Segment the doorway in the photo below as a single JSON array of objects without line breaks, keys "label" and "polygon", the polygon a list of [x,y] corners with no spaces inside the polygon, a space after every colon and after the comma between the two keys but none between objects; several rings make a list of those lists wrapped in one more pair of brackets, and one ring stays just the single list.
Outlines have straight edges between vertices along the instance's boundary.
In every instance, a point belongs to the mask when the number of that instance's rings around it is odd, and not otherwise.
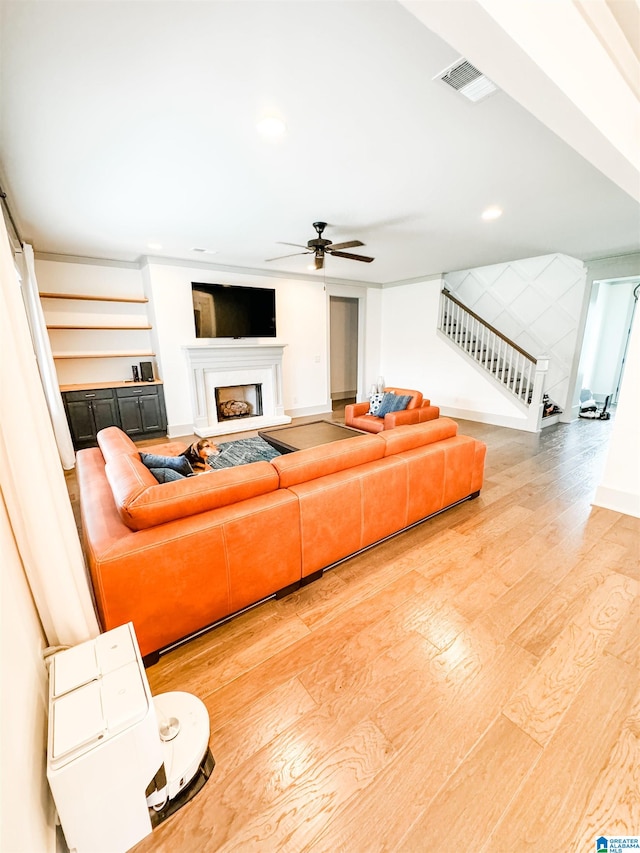
[{"label": "doorway", "polygon": [[616,405],[624,370],[628,342],[638,295],[638,277],[629,278],[609,279],[594,281],[583,341],[581,364],[582,388],[591,390],[595,400],[600,404],[609,396],[612,405]]},{"label": "doorway", "polygon": [[344,409],[345,404],[355,402],[358,393],[359,357],[360,340],[359,329],[359,298],[329,295],[329,386],[332,411]]}]

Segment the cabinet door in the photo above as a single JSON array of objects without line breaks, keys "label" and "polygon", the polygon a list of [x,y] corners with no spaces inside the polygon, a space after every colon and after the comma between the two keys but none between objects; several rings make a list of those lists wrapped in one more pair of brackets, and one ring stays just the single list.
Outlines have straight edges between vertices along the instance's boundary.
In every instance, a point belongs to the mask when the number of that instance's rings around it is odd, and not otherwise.
[{"label": "cabinet door", "polygon": [[95,444],[96,430],[91,401],[67,401],[68,418],[74,444],[77,447]]},{"label": "cabinet door", "polygon": [[165,434],[167,425],[162,385],[156,384],[147,385],[141,383],[116,389],[122,425],[123,430],[132,437],[138,436],[140,437]]},{"label": "cabinet door", "polygon": [[102,429],[111,426],[120,426],[116,401],[113,397],[106,399],[95,399],[92,403],[96,434]]},{"label": "cabinet door", "polygon": [[163,421],[159,398],[157,393],[153,393],[139,398],[140,409],[143,429],[145,431],[158,431],[166,428],[166,424]]},{"label": "cabinet door", "polygon": [[140,401],[139,397],[119,397],[118,401],[122,428],[129,436],[133,436],[140,435],[143,431],[143,426],[141,414]]}]

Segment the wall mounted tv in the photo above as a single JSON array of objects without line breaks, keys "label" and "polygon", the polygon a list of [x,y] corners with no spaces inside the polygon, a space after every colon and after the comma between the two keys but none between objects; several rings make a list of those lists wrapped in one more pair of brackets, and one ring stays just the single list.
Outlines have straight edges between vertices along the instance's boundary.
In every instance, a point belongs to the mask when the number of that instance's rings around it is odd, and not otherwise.
[{"label": "wall mounted tv", "polygon": [[192,282],[192,293],[196,338],[239,338],[276,337],[275,289],[263,288],[217,284],[208,284]]}]

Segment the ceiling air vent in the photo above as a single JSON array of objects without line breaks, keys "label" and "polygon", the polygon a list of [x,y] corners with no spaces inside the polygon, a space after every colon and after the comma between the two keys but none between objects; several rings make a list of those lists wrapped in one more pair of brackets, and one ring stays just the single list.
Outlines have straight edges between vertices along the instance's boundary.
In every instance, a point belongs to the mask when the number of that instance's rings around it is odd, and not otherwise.
[{"label": "ceiling air vent", "polygon": [[434,79],[439,79],[475,103],[496,91],[497,87],[481,72],[466,60],[461,58],[438,74]]}]

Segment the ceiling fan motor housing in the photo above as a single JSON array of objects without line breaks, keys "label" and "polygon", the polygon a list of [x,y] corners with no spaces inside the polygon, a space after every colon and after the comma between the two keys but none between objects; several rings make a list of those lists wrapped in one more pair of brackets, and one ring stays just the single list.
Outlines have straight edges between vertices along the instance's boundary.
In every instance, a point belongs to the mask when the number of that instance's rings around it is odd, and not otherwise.
[{"label": "ceiling fan motor housing", "polygon": [[331,240],[320,238],[309,240],[307,244],[310,249],[323,251],[324,249],[332,244]]},{"label": "ceiling fan motor housing", "polygon": [[328,246],[332,244],[332,240],[324,239],[322,235],[327,223],[318,221],[313,223],[313,226],[318,234],[317,238],[308,241],[307,245],[311,249],[321,252]]}]

